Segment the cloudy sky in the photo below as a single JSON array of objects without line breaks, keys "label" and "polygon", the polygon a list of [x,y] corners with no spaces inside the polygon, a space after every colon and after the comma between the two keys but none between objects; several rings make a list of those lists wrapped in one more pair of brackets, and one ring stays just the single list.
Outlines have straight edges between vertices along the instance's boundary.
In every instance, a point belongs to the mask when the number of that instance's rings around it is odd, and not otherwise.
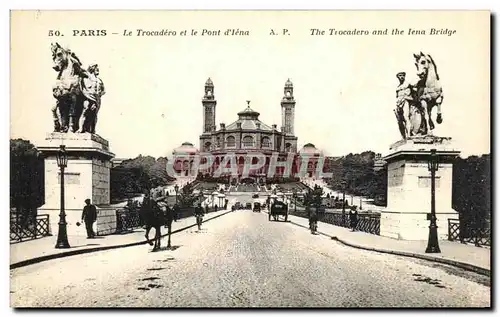
[{"label": "cloudy sky", "polygon": [[[214,83],[217,102],[216,122],[229,124],[238,118],[236,113],[246,108],[246,100],[251,100],[252,109],[260,111],[263,123],[281,125],[280,104],[285,81],[290,77],[295,87],[296,109],[295,131],[300,145],[311,142],[328,154],[337,156],[368,150],[386,153],[390,144],[400,139],[393,111],[397,81],[395,74],[405,70],[409,76],[415,76],[413,53],[421,51],[431,54],[437,64],[444,91],[443,116],[444,122],[436,128],[435,135],[452,137],[464,156],[490,152],[490,83],[489,13],[459,12],[300,12],[256,11],[252,12],[140,11],[116,12],[25,12],[12,12],[11,59],[11,138],[25,138],[38,145],[53,128],[50,109],[54,103],[51,88],[58,74],[52,69],[50,43],[55,41],[73,50],[84,64],[98,63],[107,92],[103,98],[97,129],[99,135],[109,140],[111,149],[118,157],[133,157],[140,155],[165,156],[186,140],[199,146],[199,135],[202,131],[203,108],[201,103],[206,79],[210,76]],[[381,30],[404,29],[405,35],[329,36],[328,29],[339,30]],[[249,36],[179,36],[182,29],[191,34],[191,29],[211,31],[232,29],[249,30]],[[455,35],[406,35],[409,28],[429,32],[430,28],[456,30]],[[177,31],[177,36],[137,37],[137,29]],[[73,30],[106,30],[107,36],[73,36]],[[325,36],[311,36],[310,28],[325,29]],[[285,27],[291,35],[270,35],[271,28],[280,33]],[[49,30],[58,30],[65,36],[49,37]],[[131,30],[134,36],[123,36],[124,30]]]}]

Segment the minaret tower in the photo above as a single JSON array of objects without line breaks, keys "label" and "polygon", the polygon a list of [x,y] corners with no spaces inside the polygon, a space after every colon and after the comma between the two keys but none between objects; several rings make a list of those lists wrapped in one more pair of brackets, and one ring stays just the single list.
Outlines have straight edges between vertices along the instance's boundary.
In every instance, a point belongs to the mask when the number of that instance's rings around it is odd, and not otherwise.
[{"label": "minaret tower", "polygon": [[203,116],[203,133],[210,133],[216,130],[215,114],[216,108],[216,101],[214,95],[214,85],[211,79],[209,77],[205,84],[205,93],[202,100],[202,104],[204,109]]},{"label": "minaret tower", "polygon": [[289,78],[285,84],[284,91],[284,95],[281,102],[282,114],[282,123],[283,131],[288,135],[294,135],[294,120],[295,100],[293,94],[293,85]]}]

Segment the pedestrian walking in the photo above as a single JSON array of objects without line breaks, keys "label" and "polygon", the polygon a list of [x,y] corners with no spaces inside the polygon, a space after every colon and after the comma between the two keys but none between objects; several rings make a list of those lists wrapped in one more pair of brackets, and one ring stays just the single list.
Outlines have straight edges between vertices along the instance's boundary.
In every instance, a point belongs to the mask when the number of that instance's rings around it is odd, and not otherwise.
[{"label": "pedestrian walking", "polygon": [[309,218],[309,225],[311,232],[311,234],[316,234],[317,230],[318,215],[317,212],[316,208],[312,208],[308,206],[305,208]]},{"label": "pedestrian walking", "polygon": [[97,212],[96,207],[92,204],[90,199],[86,199],[85,202],[86,204],[83,209],[82,216],[82,221],[85,222],[86,229],[87,233],[87,238],[94,238],[95,234],[93,230],[93,223],[96,221],[97,217]]},{"label": "pedestrian walking", "polygon": [[176,202],[173,207],[173,219],[176,223],[179,218],[180,209],[178,204]]},{"label": "pedestrian walking", "polygon": [[198,230],[201,230],[201,226],[203,219],[204,213],[203,209],[201,205],[201,203],[197,203],[199,204],[194,208],[194,214],[196,219],[196,223],[198,227]]},{"label": "pedestrian walking", "polygon": [[349,212],[350,226],[353,232],[354,230],[355,232],[357,224],[358,220],[358,213],[356,209],[352,207],[351,208]]}]

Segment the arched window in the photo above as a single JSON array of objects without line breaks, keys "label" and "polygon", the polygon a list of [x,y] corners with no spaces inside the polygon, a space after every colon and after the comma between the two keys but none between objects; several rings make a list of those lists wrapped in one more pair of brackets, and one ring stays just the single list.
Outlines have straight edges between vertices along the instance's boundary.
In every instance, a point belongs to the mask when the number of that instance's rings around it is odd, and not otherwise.
[{"label": "arched window", "polygon": [[216,140],[216,147],[219,148],[221,147],[220,141],[220,137],[217,137]]},{"label": "arched window", "polygon": [[263,137],[261,141],[261,144],[262,148],[267,148],[271,147],[271,145],[270,138],[268,137]]},{"label": "arched window", "polygon": [[285,152],[289,153],[290,152],[292,151],[292,144],[290,143],[286,143],[285,148]]},{"label": "arched window", "polygon": [[207,152],[211,151],[211,144],[210,142],[206,142],[205,145],[205,149],[203,149]]},{"label": "arched window", "polygon": [[245,136],[243,139],[243,147],[254,147],[254,140],[252,136]]},{"label": "arched window", "polygon": [[226,143],[227,147],[234,147],[236,146],[235,137],[233,136],[228,136],[226,140]]}]

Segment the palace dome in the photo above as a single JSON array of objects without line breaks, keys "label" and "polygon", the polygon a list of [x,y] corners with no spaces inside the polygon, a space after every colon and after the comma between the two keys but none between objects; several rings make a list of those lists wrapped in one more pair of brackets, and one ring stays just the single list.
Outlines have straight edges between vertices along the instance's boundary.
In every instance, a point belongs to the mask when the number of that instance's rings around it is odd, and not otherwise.
[{"label": "palace dome", "polygon": [[272,131],[273,128],[266,124],[260,121],[259,118],[260,113],[254,110],[247,104],[247,108],[237,113],[238,117],[238,120],[230,124],[226,127],[226,131],[238,130],[240,125],[242,130],[253,130]]},{"label": "palace dome", "polygon": [[310,143],[308,143],[303,146],[303,147],[299,152],[299,153],[304,154],[314,155],[317,154],[321,155],[323,154],[321,150],[317,149],[314,144]]},{"label": "palace dome", "polygon": [[195,154],[199,153],[199,150],[195,148],[193,144],[189,142],[185,142],[181,144],[181,146],[174,149],[173,152],[174,155],[183,154]]}]

